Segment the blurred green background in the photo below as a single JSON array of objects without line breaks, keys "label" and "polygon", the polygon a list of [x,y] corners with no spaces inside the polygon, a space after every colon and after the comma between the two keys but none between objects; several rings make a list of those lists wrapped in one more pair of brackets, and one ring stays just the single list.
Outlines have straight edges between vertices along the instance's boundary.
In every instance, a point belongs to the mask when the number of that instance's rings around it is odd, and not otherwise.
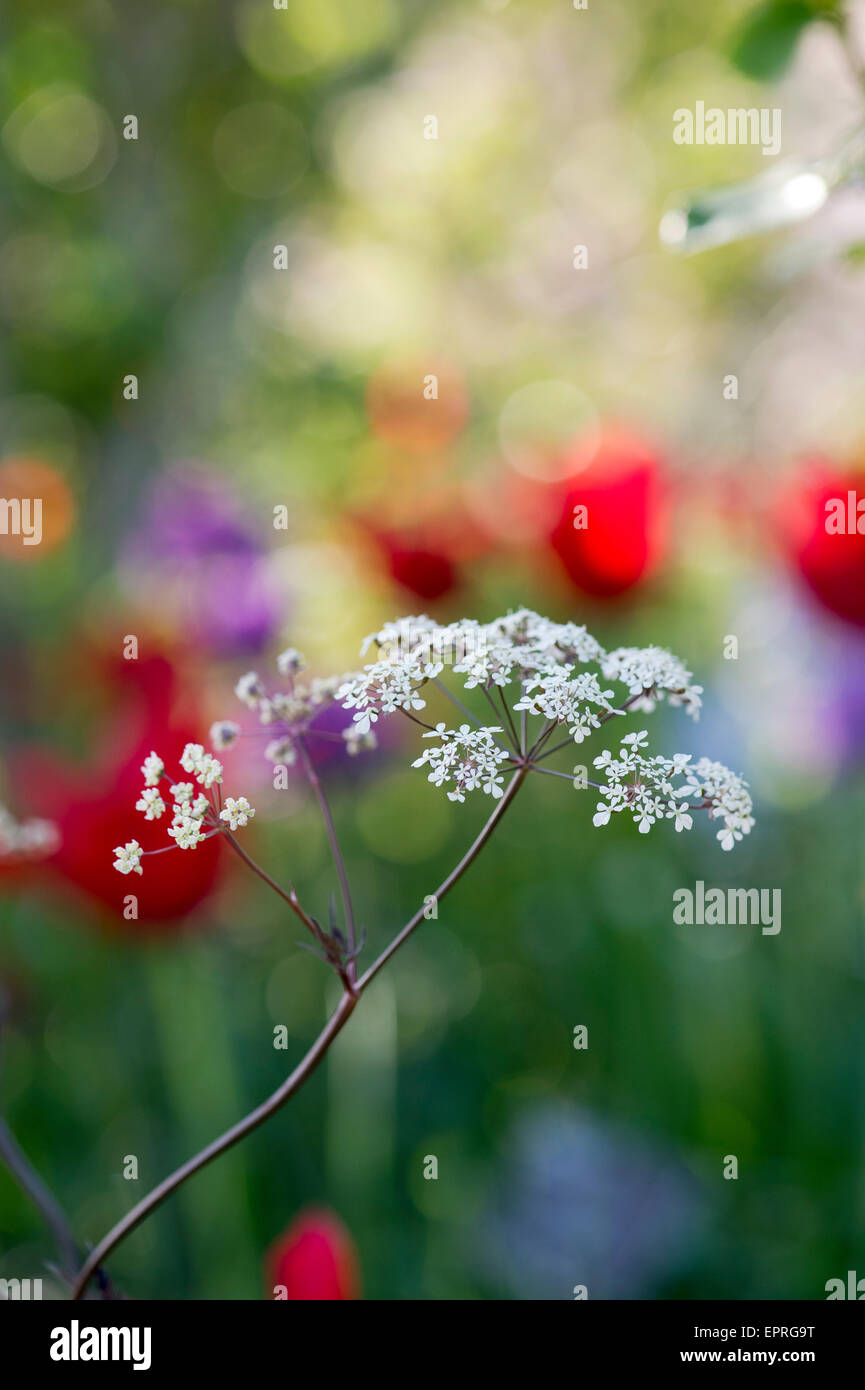
[{"label": "blurred green background", "polygon": [[[0,799],[18,816],[51,815],[65,839],[53,863],[0,865],[0,1108],[84,1241],[94,1241],[154,1183],[275,1088],[323,1023],[332,983],[267,888],[231,863],[128,923],[108,850],[140,829],[132,805],[141,742],[180,725],[201,739],[216,716],[235,717],[234,680],[292,643],[318,675],[354,667],[361,638],[401,612],[487,619],[518,605],[586,624],[605,645],[660,643],[684,657],[708,692],[700,726],[669,710],[646,721],[658,750],[709,753],[750,779],[758,827],[729,857],[708,834],[591,827],[591,807],[562,782],[531,780],[474,869],[378,980],[314,1080],[276,1119],[185,1187],[110,1259],[110,1274],[131,1298],[262,1298],[264,1252],[310,1204],[337,1212],[357,1248],[364,1297],[395,1299],[571,1298],[574,1284],[611,1298],[823,1298],[825,1282],[865,1262],[865,988],[863,834],[865,723],[865,536],[821,546],[819,490],[854,486],[865,435],[865,197],[848,187],[799,228],[684,259],[660,247],[657,224],[678,193],[760,175],[770,162],[757,147],[674,145],[672,111],[696,104],[783,109],[783,158],[819,159],[865,118],[856,69],[862,7],[842,33],[834,6],[610,0],[579,12],[564,0],[318,0],[276,11],[270,1],[8,0],[1,26],[0,490],[45,498],[41,547],[0,536]],[[464,852],[485,808],[452,805],[408,765],[420,749],[399,729],[369,760],[324,766],[370,948],[380,947]],[[261,809],[247,843],[320,916],[334,887],[326,840],[300,783],[274,794],[264,759],[238,754],[236,785]],[[782,888],[783,930],[673,926],[672,891],[696,882]],[[0,1276],[37,1276],[54,1256],[38,1217],[0,1169]],[[552,537],[582,485],[609,529],[598,554]],[[122,663],[126,635],[140,639],[141,663]],[[291,1051],[273,1049],[277,1024],[289,1028]],[[140,1160],[136,1183],[121,1176],[127,1154]],[[423,1179],[425,1155],[439,1157],[438,1180]]]}]

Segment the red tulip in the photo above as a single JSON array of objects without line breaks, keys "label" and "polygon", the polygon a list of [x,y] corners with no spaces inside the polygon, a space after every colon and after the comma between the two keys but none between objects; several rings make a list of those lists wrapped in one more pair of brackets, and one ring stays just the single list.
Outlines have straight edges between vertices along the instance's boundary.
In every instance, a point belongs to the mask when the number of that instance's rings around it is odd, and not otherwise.
[{"label": "red tulip", "polygon": [[[464,498],[444,493],[435,499],[435,513],[405,524],[360,518],[360,525],[367,536],[373,541],[390,577],[402,588],[424,601],[433,602],[455,592],[463,586],[467,567],[490,548],[491,539],[464,507]],[[449,505],[448,515],[443,514]]]},{"label": "red tulip", "polygon": [[558,519],[549,539],[572,583],[584,593],[600,599],[616,598],[640,582],[656,563],[660,549],[662,522],[662,501],[658,459],[641,441],[623,431],[607,430],[593,452],[574,450],[573,465],[561,490],[561,503]]},{"label": "red tulip", "polygon": [[453,591],[459,585],[460,577],[454,561],[443,550],[436,550],[422,544],[406,543],[395,537],[382,537],[381,542],[391,577],[404,589],[426,601],[434,601]]},{"label": "red tulip", "polygon": [[354,1300],[360,1297],[360,1281],[357,1254],[349,1232],[334,1214],[325,1209],[311,1209],[302,1213],[268,1251],[265,1261],[268,1296],[278,1300],[320,1300],[331,1301]]},{"label": "red tulip", "polygon": [[[825,608],[852,624],[865,627],[865,515],[856,515],[856,499],[865,499],[865,475],[853,471],[839,470],[827,459],[814,459],[805,464],[790,487],[784,490],[779,509],[780,528],[788,549],[811,591]],[[839,531],[829,515],[839,509],[844,528]],[[849,493],[854,495],[853,516],[847,518]],[[859,519],[863,525],[863,534],[858,529]],[[832,502],[841,506],[826,508]]]}]

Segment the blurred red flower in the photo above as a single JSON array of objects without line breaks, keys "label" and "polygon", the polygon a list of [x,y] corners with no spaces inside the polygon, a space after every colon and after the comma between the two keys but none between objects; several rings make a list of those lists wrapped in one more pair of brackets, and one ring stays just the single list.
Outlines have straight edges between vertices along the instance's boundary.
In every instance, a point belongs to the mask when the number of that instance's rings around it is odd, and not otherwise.
[{"label": "blurred red flower", "polygon": [[265,1258],[265,1272],[268,1296],[278,1300],[318,1300],[333,1301],[354,1300],[360,1298],[360,1280],[357,1254],[351,1235],[335,1214],[326,1209],[309,1209],[299,1215],[284,1234],[271,1246]]},{"label": "blurred red flower", "polygon": [[461,577],[456,563],[440,542],[438,548],[419,537],[404,536],[378,530],[375,536],[392,579],[409,592],[426,601],[434,601],[448,595],[461,584]]},{"label": "blurred red flower", "polygon": [[406,591],[427,602],[434,602],[456,592],[463,587],[473,564],[492,549],[493,541],[488,532],[469,511],[466,499],[459,490],[443,486],[435,487],[433,480],[427,480],[422,501],[411,503],[413,518],[408,521],[392,514],[400,512],[400,498],[390,499],[390,516],[384,521],[379,517],[358,516],[357,521],[365,537],[373,543],[378,557],[392,580]]},{"label": "blurred red flower", "polygon": [[662,547],[664,524],[664,498],[658,457],[645,443],[623,429],[607,428],[599,441],[585,447],[577,446],[568,461],[564,482],[556,485],[561,505],[550,538],[553,548],[571,581],[581,592],[600,599],[615,598],[637,585],[657,563]]},{"label": "blurred red flower", "polygon": [[[142,788],[141,762],[154,749],[171,768],[187,742],[201,741],[202,723],[189,708],[180,717],[175,713],[177,678],[173,665],[165,656],[156,655],[132,661],[113,659],[96,662],[95,700],[105,693],[112,713],[101,729],[98,747],[87,766],[73,765],[51,750],[36,747],[20,755],[14,765],[14,778],[21,791],[21,804],[58,824],[62,842],[49,862],[75,888],[108,910],[105,921],[132,932],[176,924],[206,897],[216,881],[219,850],[217,840],[208,840],[191,852],[175,850],[145,860],[143,875],[120,876],[113,868],[114,848],[135,837],[146,851],[166,846],[165,821],[148,822],[133,808]],[[137,898],[137,918],[124,918],[124,901],[131,894]]]},{"label": "blurred red flower", "polygon": [[825,608],[852,624],[865,627],[865,534],[860,534],[856,525],[854,501],[854,526],[844,530],[827,529],[827,503],[840,502],[842,514],[847,512],[849,492],[859,499],[865,498],[865,473],[839,468],[826,458],[813,458],[800,467],[793,481],[782,489],[778,510],[779,527],[786,547],[811,591]]}]

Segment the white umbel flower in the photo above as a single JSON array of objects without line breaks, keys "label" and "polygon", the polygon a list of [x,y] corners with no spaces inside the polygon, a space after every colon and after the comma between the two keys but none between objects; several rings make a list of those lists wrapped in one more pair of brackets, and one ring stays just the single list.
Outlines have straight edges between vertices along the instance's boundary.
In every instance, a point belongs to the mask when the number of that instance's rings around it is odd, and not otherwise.
[{"label": "white umbel flower", "polygon": [[428,765],[432,768],[427,779],[437,786],[451,784],[454,789],[447,792],[449,800],[464,802],[466,792],[479,789],[495,798],[503,795],[503,779],[500,773],[500,764],[508,759],[509,753],[497,744],[495,736],[503,732],[500,727],[490,726],[474,729],[465,723],[457,730],[449,730],[443,722],[437,725],[435,730],[424,734],[424,738],[437,738],[441,741],[437,745],[425,748],[423,754],[412,765],[416,767]]},{"label": "white umbel flower", "polygon": [[722,764],[703,758],[693,765],[690,754],[674,754],[672,758],[642,756],[647,740],[646,731],[624,736],[618,758],[607,749],[594,759],[594,765],[607,778],[593,820],[595,825],[606,825],[614,812],[630,811],[641,832],[646,833],[656,821],[673,818],[676,831],[691,830],[693,823],[692,809],[707,810],[710,818],[721,818],[725,825],[716,833],[723,849],[730,851],[754,826],[753,807],[746,783]]},{"label": "white umbel flower", "polygon": [[222,782],[223,772],[223,765],[209,753],[204,753],[200,759],[196,768],[196,779],[205,789]]},{"label": "white umbel flower", "polygon": [[156,787],[144,787],[140,799],[136,802],[135,809],[144,813],[145,819],[150,821],[158,819],[163,815],[166,809],[165,803]]},{"label": "white umbel flower", "polygon": [[133,872],[141,875],[143,871],[140,862],[143,851],[138,841],[133,839],[125,844],[114,849],[115,859],[113,867],[119,872],[125,875]]},{"label": "white umbel flower", "polygon": [[19,822],[4,805],[0,804],[0,861],[7,859],[38,859],[48,857],[56,851],[61,841],[58,827],[53,822],[40,818],[33,818]]},{"label": "white umbel flower", "polygon": [[239,679],[235,687],[235,694],[240,701],[250,709],[255,709],[264,694],[264,689],[256,672],[248,672]]},{"label": "white umbel flower", "polygon": [[217,751],[224,751],[232,746],[241,732],[240,726],[236,722],[228,720],[219,720],[212,725],[209,732],[209,739],[212,746]]},{"label": "white umbel flower", "polygon": [[196,847],[200,841],[206,837],[201,820],[193,816],[175,817],[175,822],[168,830],[168,835],[176,841],[178,847],[182,849],[191,849]]},{"label": "white umbel flower", "polygon": [[232,832],[239,827],[246,826],[249,820],[254,817],[255,811],[246,798],[242,796],[238,798],[228,797],[225,802],[224,808],[220,813],[220,820],[227,822]]},{"label": "white umbel flower", "polygon": [[717,838],[725,851],[730,851],[754,826],[753,805],[746,782],[724,765],[706,758],[702,758],[683,772],[688,782],[683,792],[693,801],[702,797],[709,802],[709,816],[724,820],[723,828],[717,832]]},{"label": "white umbel flower", "polygon": [[622,647],[603,655],[600,663],[604,677],[625,683],[631,697],[638,696],[630,708],[651,713],[658,701],[665,699],[672,706],[683,705],[687,713],[696,719],[700,710],[703,687],[692,684],[692,674],[676,656],[661,647],[651,646],[646,648]]},{"label": "white umbel flower", "polygon": [[355,711],[353,718],[361,734],[366,734],[382,714],[388,714],[400,709],[408,711],[423,709],[426,702],[418,695],[418,688],[426,678],[423,668],[415,662],[397,663],[382,661],[369,665],[361,675],[342,686],[336,694],[345,709]]},{"label": "white umbel flower", "polygon": [[149,788],[156,787],[164,774],[164,763],[155,752],[151,752],[140,768],[145,781],[145,787]]},{"label": "white umbel flower", "polygon": [[581,742],[600,724],[598,709],[608,714],[613,712],[611,702],[613,690],[602,690],[594,672],[582,672],[572,677],[569,666],[533,677],[526,681],[524,695],[514,706],[515,710],[540,714],[556,723],[569,722],[569,731],[577,744]]},{"label": "white umbel flower", "polygon": [[674,799],[670,799],[669,808],[667,812],[667,819],[674,819],[675,830],[679,832],[683,830],[690,830],[693,825],[693,819],[688,813],[690,805],[686,802],[677,805]]},{"label": "white umbel flower", "polygon": [[301,653],[291,646],[279,654],[276,659],[277,669],[282,676],[293,676],[305,668],[305,662]]},{"label": "white umbel flower", "polygon": [[266,759],[276,766],[291,767],[297,762],[297,750],[291,737],[287,735],[271,741],[266,745],[265,752]]},{"label": "white umbel flower", "polygon": [[364,751],[373,750],[378,746],[377,737],[374,731],[369,730],[363,733],[355,723],[348,728],[343,730],[342,735],[348,755],[354,757]]},{"label": "white umbel flower", "polygon": [[205,750],[202,744],[187,743],[184,748],[179,761],[184,770],[189,773],[196,773],[205,755]]}]

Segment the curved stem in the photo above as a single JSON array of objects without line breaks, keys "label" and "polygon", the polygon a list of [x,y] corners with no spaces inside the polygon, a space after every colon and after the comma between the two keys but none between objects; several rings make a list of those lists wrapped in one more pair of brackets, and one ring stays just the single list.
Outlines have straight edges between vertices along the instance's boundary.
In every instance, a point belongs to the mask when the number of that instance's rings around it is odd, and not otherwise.
[{"label": "curved stem", "polygon": [[287,892],[283,889],[276,882],[248,853],[236,838],[231,831],[225,829],[221,831],[233,849],[244,862],[287,903],[304,924],[318,943],[318,933],[306,912],[301,908],[293,889]]},{"label": "curved stem", "polygon": [[[528,772],[528,767],[521,767],[515,774],[491,816],[464,856],[439,887],[433,895],[438,901],[450,890],[477,856],[489,838],[510,804]],[[409,937],[424,918],[426,905],[415,913],[389,945],[373,963],[359,980],[357,986],[358,992],[362,992],[391,957]]]},{"label": "curved stem", "polygon": [[79,1301],[96,1269],[116,1247],[173,1192],[188,1179],[267,1120],[293,1095],[313,1072],[357,1005],[357,996],[347,992],[315,1042],[295,1069],[276,1091],[254,1110],[167,1177],[118,1222],[88,1256],[78,1276],[71,1297]]},{"label": "curved stem", "polygon": [[[73,1300],[80,1299],[95,1271],[118,1245],[169,1196],[188,1179],[260,1125],[285,1104],[311,1075],[359,1002],[360,996],[382,968],[424,919],[424,909],[419,909],[353,988],[349,985],[333,1015],[310,1049],[288,1078],[267,1100],[184,1164],[155,1188],[118,1222],[89,1255],[80,1272],[72,1293]],[[490,817],[463,857],[438,888],[435,896],[439,901],[461,877],[487,842],[528,774],[529,768],[522,765],[516,772]],[[282,890],[248,855],[230,833],[226,832],[231,843],[244,860],[306,920],[296,901]]]},{"label": "curved stem", "polygon": [[480,728],[481,724],[478,719],[461,700],[450,691],[440,677],[436,677],[431,681],[438,689],[449,700],[473,723],[476,728]]},{"label": "curved stem", "polygon": [[408,710],[403,707],[400,707],[400,712],[413,722],[428,731],[435,732],[435,727],[414,715]]}]

